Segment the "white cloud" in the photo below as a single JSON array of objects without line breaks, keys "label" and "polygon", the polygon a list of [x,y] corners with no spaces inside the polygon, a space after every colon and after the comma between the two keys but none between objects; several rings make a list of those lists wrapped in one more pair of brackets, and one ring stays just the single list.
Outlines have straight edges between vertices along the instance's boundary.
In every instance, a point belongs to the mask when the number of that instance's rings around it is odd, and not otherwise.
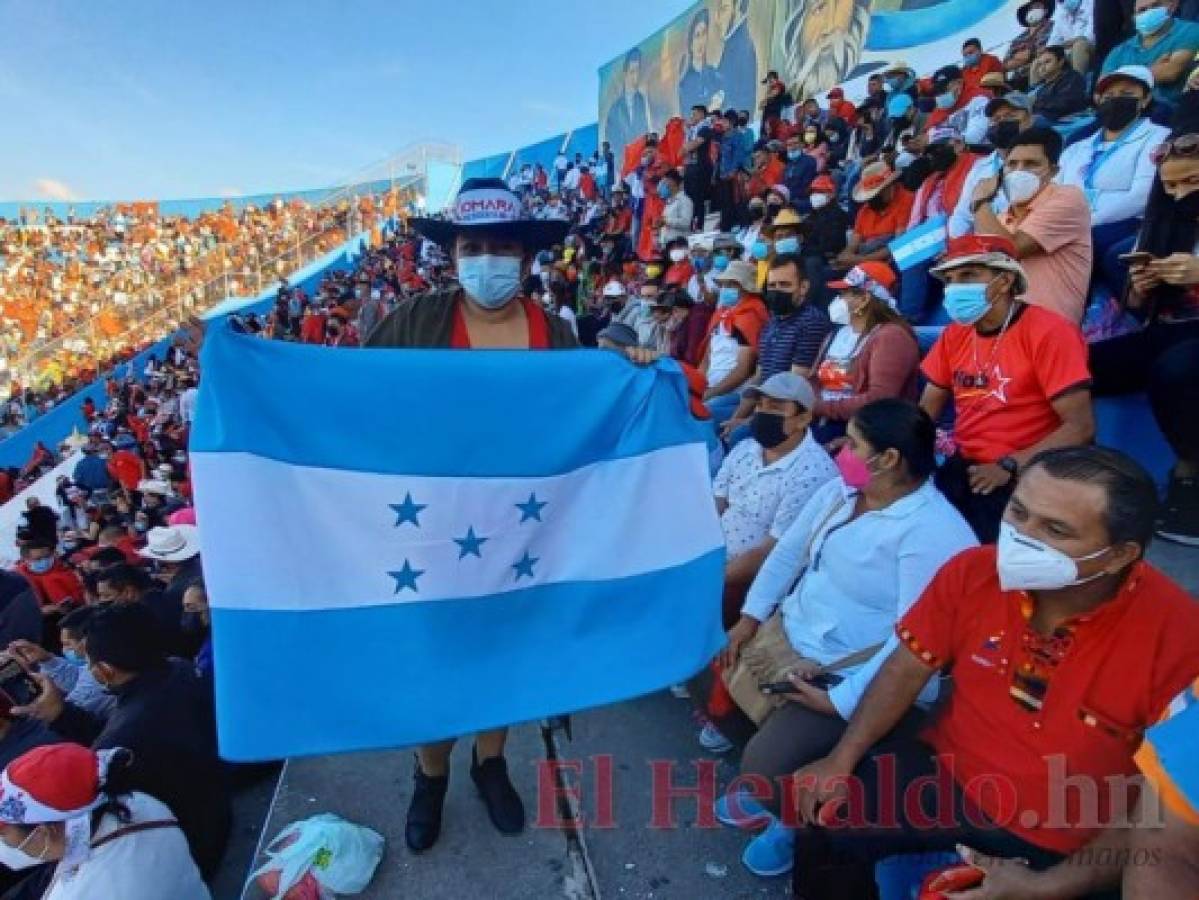
[{"label": "white cloud", "polygon": [[79,199],[77,193],[68,185],[62,181],[50,178],[39,178],[34,180],[33,187],[35,195],[34,199],[46,199],[58,201],[73,201]]}]

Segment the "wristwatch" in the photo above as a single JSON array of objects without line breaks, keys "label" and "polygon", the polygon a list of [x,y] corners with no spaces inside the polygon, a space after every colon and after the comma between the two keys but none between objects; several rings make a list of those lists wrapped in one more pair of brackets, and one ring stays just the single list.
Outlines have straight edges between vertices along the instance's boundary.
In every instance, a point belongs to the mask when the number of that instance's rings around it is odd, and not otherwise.
[{"label": "wristwatch", "polygon": [[1015,458],[1011,456],[1005,456],[997,460],[996,464],[1005,471],[1009,473],[1013,480],[1017,477],[1019,469],[1019,465]]}]

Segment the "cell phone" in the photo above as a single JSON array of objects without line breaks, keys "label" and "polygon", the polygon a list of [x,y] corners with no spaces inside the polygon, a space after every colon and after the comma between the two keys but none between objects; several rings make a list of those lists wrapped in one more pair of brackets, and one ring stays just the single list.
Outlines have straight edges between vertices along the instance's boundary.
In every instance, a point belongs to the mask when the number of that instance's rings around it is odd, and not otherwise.
[{"label": "cell phone", "polygon": [[[791,681],[779,681],[781,682],[765,683],[759,684],[759,689],[763,694],[778,695],[796,693],[796,686]],[[828,672],[818,674],[807,681],[815,688],[826,690],[840,683],[844,679],[835,673]]]},{"label": "cell phone", "polygon": [[41,691],[40,687],[24,668],[19,661],[9,656],[1,656],[0,661],[0,715],[6,715],[14,707],[27,706],[37,698]]},{"label": "cell phone", "polygon": [[1118,256],[1119,261],[1127,263],[1130,265],[1142,265],[1152,261],[1156,258],[1151,253],[1142,251],[1129,252]]}]

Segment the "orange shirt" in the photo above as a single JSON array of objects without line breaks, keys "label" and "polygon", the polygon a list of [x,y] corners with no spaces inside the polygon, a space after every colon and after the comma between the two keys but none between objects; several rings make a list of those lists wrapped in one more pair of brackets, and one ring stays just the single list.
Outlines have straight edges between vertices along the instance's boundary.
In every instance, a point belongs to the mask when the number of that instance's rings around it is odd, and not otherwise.
[{"label": "orange shirt", "polygon": [[905,229],[910,218],[914,195],[902,187],[897,187],[896,192],[890,204],[881,211],[875,211],[868,203],[861,206],[855,219],[854,230],[861,242],[897,235]]},{"label": "orange shirt", "polygon": [[964,87],[977,95],[983,93],[981,81],[984,76],[991,73],[1003,74],[1004,70],[1002,61],[994,55],[984,53],[981,57],[979,64],[973,67],[962,67]]},{"label": "orange shirt", "polygon": [[1053,312],[1021,304],[1005,333],[982,336],[971,326],[948,324],[925,358],[920,368],[931,383],[952,392],[956,414],[954,437],[963,456],[970,461],[989,463],[1037,444],[1058,427],[1061,421],[1051,402],[1072,389],[1089,386],[1088,350],[1079,327]]},{"label": "orange shirt", "polygon": [[1008,232],[1022,232],[1037,244],[1043,252],[1024,258],[1021,262],[1028,277],[1027,301],[1055,311],[1073,322],[1081,322],[1085,310],[1092,269],[1093,252],[1090,208],[1082,191],[1077,186],[1049,183],[1019,215],[1010,209],[999,217]]}]

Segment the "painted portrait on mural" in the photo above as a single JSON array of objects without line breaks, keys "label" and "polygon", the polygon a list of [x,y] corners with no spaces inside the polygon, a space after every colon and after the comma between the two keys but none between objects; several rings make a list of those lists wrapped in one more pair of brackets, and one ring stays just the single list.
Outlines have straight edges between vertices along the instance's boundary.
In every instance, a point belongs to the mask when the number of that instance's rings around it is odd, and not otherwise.
[{"label": "painted portrait on mural", "polygon": [[709,38],[711,27],[711,18],[708,8],[704,6],[694,13],[688,26],[686,44],[679,66],[678,107],[679,113],[685,116],[693,106],[702,105],[709,108],[722,109],[724,101],[724,86],[721,74],[711,63],[709,52]]},{"label": "painted portrait on mural", "polygon": [[605,122],[605,138],[613,148],[621,148],[650,130],[651,117],[648,101],[642,85],[643,56],[640,48],[633,48],[624,57],[620,72],[620,92],[608,110]]},{"label": "painted portrait on mural", "polygon": [[714,0],[712,5],[714,30],[719,43],[717,60],[715,65],[725,92],[723,107],[751,111],[755,109],[760,78],[758,53],[750,26],[749,0]]},{"label": "painted portrait on mural", "polygon": [[781,0],[774,29],[773,65],[797,98],[814,96],[840,83],[852,73],[860,58],[870,29],[871,15],[871,0]]}]

